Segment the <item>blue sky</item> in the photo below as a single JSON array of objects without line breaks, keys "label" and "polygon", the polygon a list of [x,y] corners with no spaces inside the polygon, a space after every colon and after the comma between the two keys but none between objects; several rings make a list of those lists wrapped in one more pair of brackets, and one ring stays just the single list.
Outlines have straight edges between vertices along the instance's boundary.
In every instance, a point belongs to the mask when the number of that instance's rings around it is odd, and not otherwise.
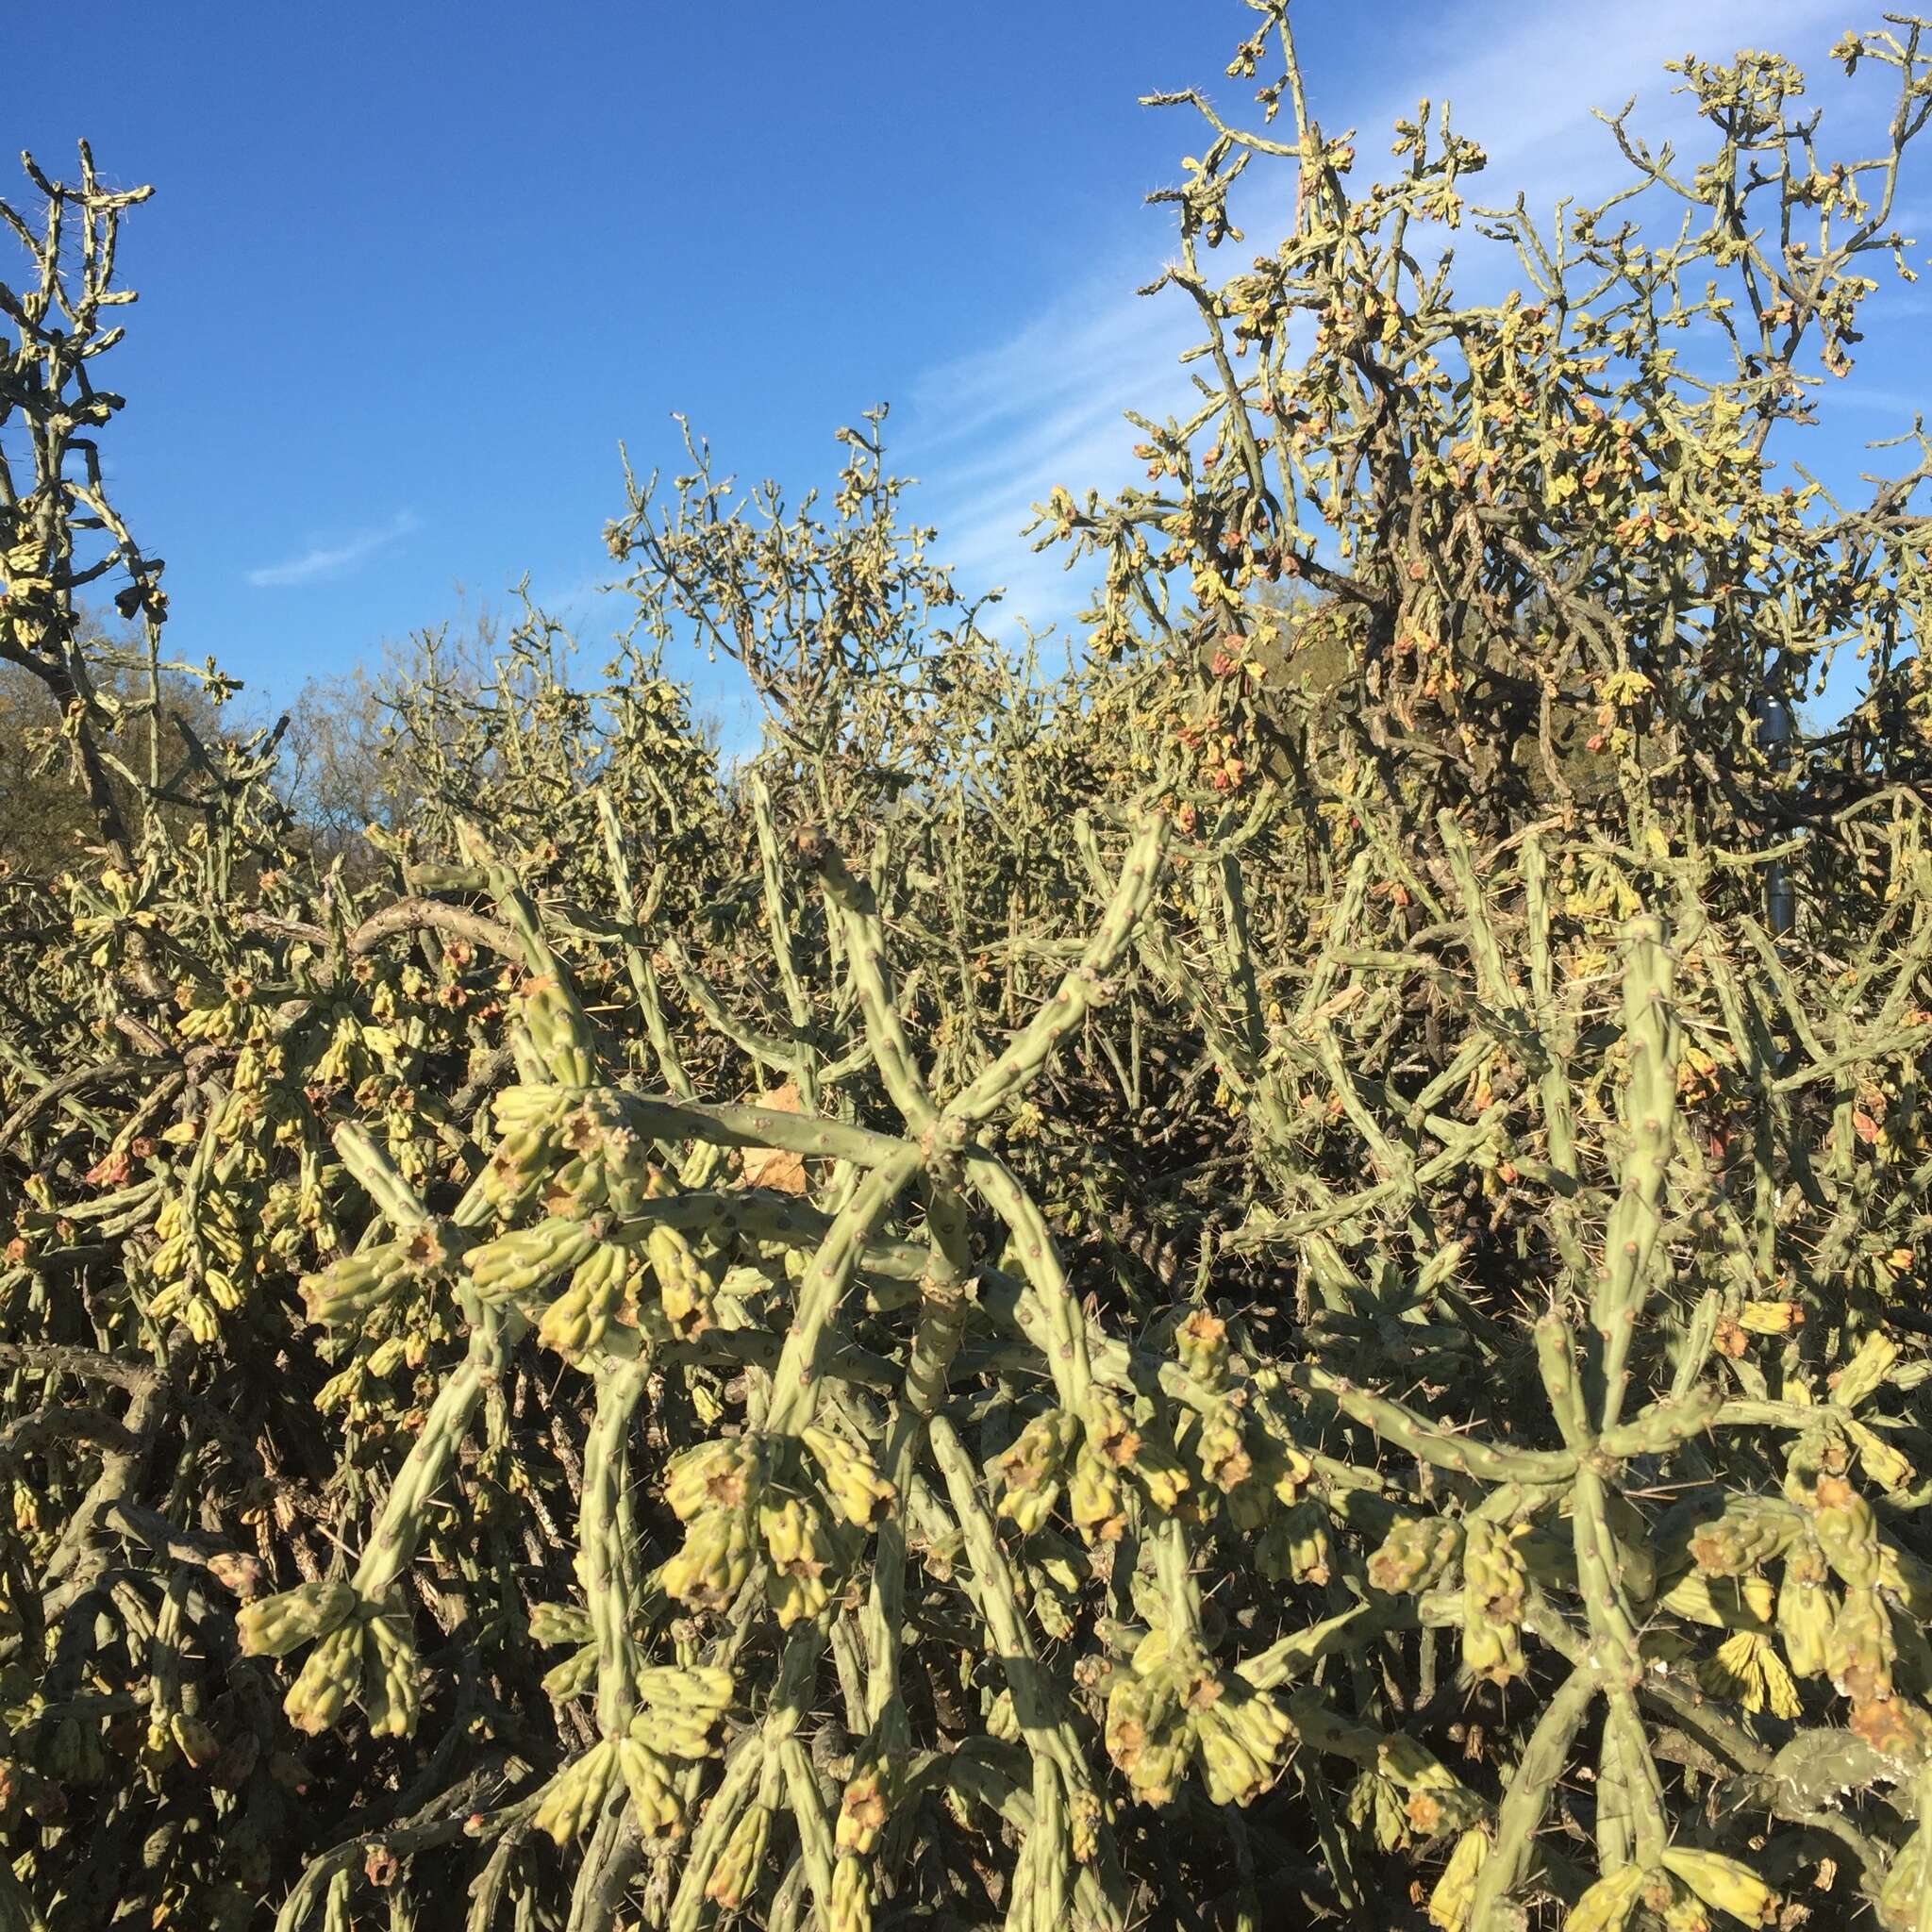
[{"label": "blue sky", "polygon": [[[596,641],[622,619],[590,591],[607,569],[601,529],[622,508],[619,439],[639,469],[675,468],[680,410],[741,477],[778,476],[794,495],[833,467],[832,431],[878,400],[891,401],[891,448],[969,590],[1007,584],[1011,607],[1050,622],[1070,609],[1069,586],[1016,532],[1052,485],[1110,487],[1133,475],[1123,407],[1160,413],[1181,391],[1186,301],[1134,298],[1168,251],[1169,216],[1140,205],[1198,144],[1190,116],[1138,108],[1140,92],[1194,84],[1238,113],[1244,94],[1221,70],[1252,16],[1235,0],[980,0],[965,8],[820,0],[816,6],[341,4],[325,8],[100,0],[46,13],[0,70],[0,144],[66,173],[82,134],[109,177],[157,186],[125,231],[124,277],[142,292],[108,383],[132,399],[107,440],[122,508],[167,560],[177,655],[217,658],[269,703],[458,609],[457,588],[499,606],[521,575]],[[1317,111],[1330,130],[1356,124],[1367,179],[1392,118],[1428,92],[1492,153],[1485,200],[1609,188],[1622,165],[1589,110],[1639,93],[1646,130],[1682,125],[1663,59],[1769,44],[1802,59],[1827,103],[1842,86],[1821,54],[1842,27],[1874,21],[1839,0],[1484,0],[1435,5],[1308,5],[1301,31]],[[1907,318],[1924,305],[1887,292],[1825,467],[1856,470],[1855,438],[1902,430],[1927,386]],[[687,663],[708,708],[735,709],[727,674]]]}]

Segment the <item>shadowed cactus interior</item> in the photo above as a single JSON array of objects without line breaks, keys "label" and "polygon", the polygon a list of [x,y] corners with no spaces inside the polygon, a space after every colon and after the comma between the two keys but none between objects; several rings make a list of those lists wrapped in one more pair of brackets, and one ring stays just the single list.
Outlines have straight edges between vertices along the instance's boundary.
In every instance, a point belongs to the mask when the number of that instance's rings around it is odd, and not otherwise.
[{"label": "shadowed cactus interior", "polygon": [[[1254,129],[1188,94],[1207,144],[1185,164],[1167,293],[1200,311],[1192,416],[1137,422],[1145,487],[1049,500],[1036,532],[1092,575],[1079,655],[1059,676],[999,641],[902,516],[878,410],[849,430],[831,506],[737,499],[700,442],[669,488],[630,475],[608,541],[638,621],[598,676],[529,608],[480,690],[397,689],[386,748],[409,812],[329,854],[279,775],[278,734],[175,729],[169,678],[228,681],[165,658],[166,595],[100,480],[117,225],[141,197],[33,173],[34,206],[7,211],[26,272],[0,288],[0,658],[43,691],[96,836],[0,877],[0,1927],[557,1928],[1261,1927],[1932,1927],[1932,1424],[1925,1084],[1932,1043],[1932,689],[1917,650],[1929,571],[1922,435],[1859,508],[1780,470],[1857,343],[1859,306],[1912,248],[1891,225],[1932,101],[1923,24],[1897,17],[1835,51],[1890,103],[1890,146],[1836,161],[1777,57],[1679,65],[1706,141],[1679,158],[1617,122],[1631,193],[1550,226],[1466,200],[1482,152],[1427,108],[1397,130],[1393,177],[1367,190],[1306,98],[1281,0],[1258,0],[1229,75],[1261,89]],[[659,654],[695,637],[742,669],[767,720],[756,755],[721,762]],[[1463,303],[1440,254],[1458,227],[1514,262],[1518,293]],[[1781,731],[1841,651],[1863,656],[1864,696],[1840,725]],[[110,584],[137,642],[106,644],[75,598]]]}]

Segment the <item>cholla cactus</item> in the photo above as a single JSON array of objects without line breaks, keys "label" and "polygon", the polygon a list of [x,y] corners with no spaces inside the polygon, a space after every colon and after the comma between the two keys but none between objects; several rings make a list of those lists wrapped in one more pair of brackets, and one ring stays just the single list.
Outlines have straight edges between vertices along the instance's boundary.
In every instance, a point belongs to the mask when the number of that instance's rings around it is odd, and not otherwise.
[{"label": "cholla cactus", "polygon": [[[1480,152],[1451,129],[1403,124],[1398,179],[1357,195],[1352,150],[1311,119],[1283,6],[1265,0],[1230,72],[1259,86],[1265,138],[1221,115],[1172,194],[1205,388],[1190,422],[1141,426],[1147,489],[1043,504],[1044,534],[1095,564],[1089,652],[1056,680],[984,632],[900,508],[876,412],[854,429],[828,509],[732,503],[699,444],[668,500],[637,484],[609,535],[643,641],[578,690],[552,623],[527,608],[492,664],[453,682],[438,643],[392,697],[391,765],[412,804],[331,870],[292,835],[269,741],[168,727],[158,579],[91,467],[123,193],[36,176],[28,270],[0,305],[0,414],[25,418],[0,466],[0,657],[43,690],[89,824],[78,856],[0,874],[0,1438],[11,1518],[0,1581],[2,1920],[305,1928],[441,1922],[460,1884],[470,1924],[861,1926],[921,1919],[1100,1932],[1172,1920],[1501,1926],[1773,1924],[1785,1885],[1819,1923],[1932,1924],[1932,1616],[1923,1320],[1932,850],[1925,822],[1924,544],[1908,472],[1861,509],[1770,478],[1808,343],[1845,367],[1900,155],[1835,168],[1775,56],[1681,66],[1709,152],[1640,179],[1690,207],[1682,232],[1573,209],[1558,246],[1518,210],[1484,219],[1526,259],[1523,295],[1463,306],[1417,237],[1460,220]],[[694,633],[749,671],[774,726],[754,760],[722,770],[650,649]],[[1281,245],[1216,279],[1238,170],[1296,170]],[[1838,641],[1858,642],[1870,695],[1830,739],[1773,731]],[[1899,20],[1840,53],[1898,84],[1901,149],[1928,78],[1921,28]],[[87,637],[75,593],[112,577],[151,646],[145,689]]]}]

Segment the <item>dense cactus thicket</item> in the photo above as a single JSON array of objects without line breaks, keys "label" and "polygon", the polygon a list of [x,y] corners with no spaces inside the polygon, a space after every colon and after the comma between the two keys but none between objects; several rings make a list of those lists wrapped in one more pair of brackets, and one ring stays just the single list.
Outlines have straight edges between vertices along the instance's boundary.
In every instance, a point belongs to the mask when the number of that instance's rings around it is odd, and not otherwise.
[{"label": "dense cactus thicket", "polygon": [[[94,836],[0,881],[1,1927],[1932,1927],[1932,1428],[1925,1084],[1932,1041],[1932,687],[1917,651],[1928,579],[1923,438],[1855,505],[1785,466],[1852,358],[1863,299],[1910,263],[1891,222],[1932,93],[1918,22],[1840,42],[1890,132],[1873,158],[1840,158],[1781,58],[1682,63],[1704,144],[1674,156],[1618,122],[1629,192],[1548,225],[1465,200],[1482,153],[1424,105],[1378,187],[1310,116],[1279,0],[1255,0],[1256,126],[1205,116],[1163,295],[1199,308],[1193,415],[1138,424],[1145,488],[1047,502],[1038,532],[1097,582],[1074,669],[1056,678],[1001,646],[902,513],[875,414],[851,431],[832,502],[737,499],[700,446],[668,489],[633,480],[608,542],[638,624],[599,681],[529,612],[483,691],[399,690],[387,752],[415,809],[325,865],[280,789],[275,740],[175,726],[160,577],[100,480],[122,192],[45,176],[7,218],[26,266],[0,288],[0,657],[45,688]],[[743,667],[768,719],[757,756],[721,769],[659,655],[692,636]],[[1828,733],[1797,722],[1833,653],[1859,653],[1866,698]],[[1458,298],[1441,243],[1477,228],[1519,291]],[[108,664],[80,608],[112,596],[146,647]]]}]

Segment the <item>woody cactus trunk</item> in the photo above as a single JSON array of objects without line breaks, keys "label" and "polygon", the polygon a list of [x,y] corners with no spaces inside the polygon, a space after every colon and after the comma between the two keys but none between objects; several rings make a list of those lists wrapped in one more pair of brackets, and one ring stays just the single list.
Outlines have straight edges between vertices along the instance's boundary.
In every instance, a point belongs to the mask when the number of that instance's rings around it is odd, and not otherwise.
[{"label": "woody cactus trunk", "polygon": [[[325,861],[265,732],[175,729],[159,573],[105,496],[94,442],[120,402],[93,385],[127,195],[34,173],[39,216],[6,210],[29,272],[0,289],[0,658],[45,691],[99,840],[0,877],[0,1927],[1544,1927],[1932,1926],[1932,1474],[1924,1092],[1932,1018],[1924,439],[1861,508],[1781,480],[1889,258],[1932,92],[1917,21],[1846,37],[1836,56],[1894,95],[1883,151],[1836,162],[1778,57],[1679,64],[1707,139],[1693,165],[1614,122],[1630,192],[1552,228],[1465,200],[1482,152],[1426,108],[1396,130],[1396,178],[1357,193],[1353,149],[1314,120],[1280,0],[1261,0],[1228,74],[1260,84],[1254,130],[1190,93],[1208,144],[1186,163],[1171,289],[1200,313],[1193,415],[1136,422],[1147,487],[1046,502],[1038,535],[1092,571],[1080,653],[1061,675],[999,641],[903,514],[877,410],[849,430],[832,505],[736,495],[698,440],[668,491],[630,474],[608,539],[638,621],[600,675],[530,607],[476,692],[427,679],[386,693],[402,818]],[[661,654],[694,640],[733,659],[765,709],[757,755],[722,766]],[[1864,696],[1836,727],[1773,736],[1842,650],[1864,656]],[[1521,291],[1460,302],[1437,232],[1469,223]],[[105,642],[75,599],[114,584],[136,641]],[[1268,251],[1215,279],[1245,221]]]}]

